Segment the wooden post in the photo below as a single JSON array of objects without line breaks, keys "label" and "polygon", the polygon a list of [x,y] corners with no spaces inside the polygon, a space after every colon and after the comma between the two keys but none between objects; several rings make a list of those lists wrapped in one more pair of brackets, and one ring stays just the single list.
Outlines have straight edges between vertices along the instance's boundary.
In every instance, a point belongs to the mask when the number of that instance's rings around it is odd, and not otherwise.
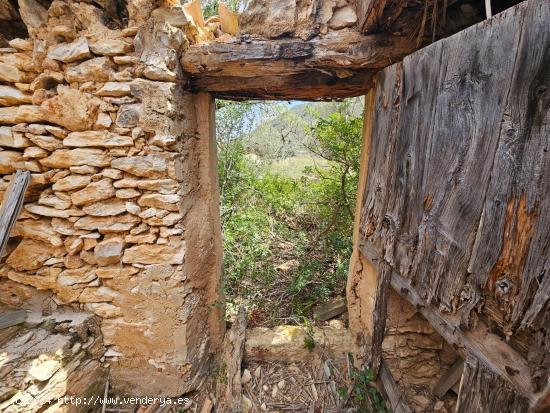
[{"label": "wooden post", "polygon": [[239,310],[237,317],[231,328],[226,334],[224,341],[223,356],[222,360],[224,373],[226,381],[218,386],[217,390],[218,396],[218,405],[216,411],[222,413],[236,413],[242,411],[242,396],[241,367],[245,346],[247,319],[246,309],[242,306]]},{"label": "wooden post", "polygon": [[359,366],[367,361],[377,374],[381,361],[381,344],[383,339],[385,324],[385,291],[389,284],[389,278],[383,276],[387,271],[379,271],[368,258],[360,253],[360,237],[361,213],[366,186],[371,146],[371,140],[373,124],[376,93],[376,87],[372,87],[365,99],[365,114],[363,132],[363,143],[361,155],[360,171],[357,195],[353,236],[353,247],[348,276],[347,293],[350,330],[355,348],[355,352]]}]

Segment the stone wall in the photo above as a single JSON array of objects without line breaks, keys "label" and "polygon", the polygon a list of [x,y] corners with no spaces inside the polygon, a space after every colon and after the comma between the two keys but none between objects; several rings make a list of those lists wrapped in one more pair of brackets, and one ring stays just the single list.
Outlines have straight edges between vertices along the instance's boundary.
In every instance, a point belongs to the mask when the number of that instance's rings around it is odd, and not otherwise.
[{"label": "stone wall", "polygon": [[453,364],[459,357],[455,350],[438,334],[424,317],[410,304],[390,288],[388,294],[388,305],[385,336],[382,344],[383,358],[407,402],[412,407],[418,412],[430,411],[443,412],[453,412],[456,402],[456,397],[445,396],[440,400],[432,394],[432,390],[439,379]]},{"label": "stone wall", "polygon": [[111,380],[117,391],[134,395],[175,396],[196,388],[207,372],[203,365],[219,345],[223,329],[220,314],[220,233],[212,121],[211,97],[183,92],[185,84],[178,61],[196,31],[181,6],[128,2],[129,27],[114,27],[105,10],[88,3],[54,0],[47,10],[32,0],[19,10],[31,36],[27,39],[11,39],[9,48],[0,49],[0,190],[4,193],[16,169],[32,171],[30,188],[0,268],[0,301],[24,309],[40,289],[46,292],[43,299],[98,315],[105,344],[116,357],[110,360]]},{"label": "stone wall", "polygon": [[357,23],[356,9],[351,1],[341,0],[252,0],[245,11],[238,17],[242,34],[248,34],[259,35],[267,38],[296,37],[307,40],[319,35],[324,35],[331,31],[336,31],[350,27],[356,27]]}]

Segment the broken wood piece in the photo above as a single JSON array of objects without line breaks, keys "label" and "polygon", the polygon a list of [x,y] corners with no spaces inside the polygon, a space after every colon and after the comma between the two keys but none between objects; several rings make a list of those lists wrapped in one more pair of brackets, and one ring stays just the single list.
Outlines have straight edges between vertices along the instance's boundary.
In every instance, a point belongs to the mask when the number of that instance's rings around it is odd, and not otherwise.
[{"label": "broken wood piece", "polygon": [[384,360],[381,360],[378,378],[381,384],[381,388],[387,399],[390,403],[390,411],[397,413],[412,413],[412,412],[399,388],[386,364]]},{"label": "broken wood piece", "polygon": [[217,398],[220,402],[216,411],[222,413],[233,413],[242,411],[242,397],[241,366],[244,352],[246,335],[247,316],[245,307],[241,307],[235,320],[231,328],[225,335],[223,349],[223,362],[227,381],[217,387]]},{"label": "broken wood piece", "polygon": [[228,8],[229,7],[220,1],[218,8],[219,18],[220,16],[221,30],[224,32],[234,36],[239,32],[238,17],[237,13],[234,12]]},{"label": "broken wood piece", "polygon": [[457,402],[456,413],[485,412],[525,412],[529,411],[529,400],[517,394],[509,382],[493,372],[492,369],[487,366],[473,355],[469,354],[464,364],[464,371]]},{"label": "broken wood piece", "polygon": [[24,310],[15,310],[4,313],[0,314],[0,330],[8,328],[22,323],[26,320],[27,316],[27,312]]},{"label": "broken wood piece", "polygon": [[459,358],[455,362],[441,377],[435,385],[433,389],[433,394],[439,398],[443,397],[449,389],[454,389],[455,384],[459,383],[462,376],[464,365],[463,360]]},{"label": "broken wood piece", "polygon": [[24,196],[30,181],[30,171],[20,171],[18,170],[12,179],[4,197],[4,200],[0,209],[0,257],[2,257],[13,227],[15,223],[23,205]]},{"label": "broken wood piece", "polygon": [[204,28],[205,24],[204,18],[203,14],[200,0],[193,0],[183,5],[184,10],[188,17],[196,26],[200,28]]},{"label": "broken wood piece", "polygon": [[409,54],[416,47],[408,37],[378,34],[365,36],[351,30],[342,30],[335,34],[329,33],[325,36],[308,41],[298,39],[276,40],[263,40],[255,39],[248,43],[227,43],[213,42],[204,44],[192,45],[181,59],[183,71],[191,78],[191,91],[207,91],[219,97],[230,97],[236,99],[258,98],[269,99],[282,99],[286,98],[312,100],[318,100],[363,95],[370,86],[373,76],[377,71]]},{"label": "broken wood piece", "polygon": [[326,321],[336,317],[346,312],[347,310],[347,305],[345,297],[336,297],[330,301],[325,303],[320,304],[314,308],[313,312],[315,320],[322,321]]}]

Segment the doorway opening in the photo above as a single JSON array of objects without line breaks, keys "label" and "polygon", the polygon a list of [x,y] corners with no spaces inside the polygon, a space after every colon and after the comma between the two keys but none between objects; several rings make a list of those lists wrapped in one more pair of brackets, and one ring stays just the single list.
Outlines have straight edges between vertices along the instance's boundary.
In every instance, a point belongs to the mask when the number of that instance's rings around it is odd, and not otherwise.
[{"label": "doorway opening", "polygon": [[224,280],[228,320],[232,319],[241,305],[248,307],[249,327],[328,322],[334,316],[345,327],[345,288],[352,245],[352,232],[362,138],[363,98],[358,97],[335,102],[269,101],[240,101],[216,100],[216,134],[223,242]]}]

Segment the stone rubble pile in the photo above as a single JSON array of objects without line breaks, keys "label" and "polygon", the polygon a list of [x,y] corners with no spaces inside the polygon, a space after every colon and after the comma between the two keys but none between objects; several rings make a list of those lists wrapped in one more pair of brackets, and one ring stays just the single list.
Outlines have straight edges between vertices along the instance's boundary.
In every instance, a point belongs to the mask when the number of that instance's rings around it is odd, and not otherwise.
[{"label": "stone rubble pile", "polygon": [[0,330],[0,411],[8,413],[64,412],[87,411],[86,407],[60,403],[59,399],[65,397],[89,397],[103,392],[107,378],[107,369],[101,361],[105,354],[100,332],[98,317],[84,313],[64,313],[56,312],[44,317],[36,313],[31,315],[25,324]]}]

